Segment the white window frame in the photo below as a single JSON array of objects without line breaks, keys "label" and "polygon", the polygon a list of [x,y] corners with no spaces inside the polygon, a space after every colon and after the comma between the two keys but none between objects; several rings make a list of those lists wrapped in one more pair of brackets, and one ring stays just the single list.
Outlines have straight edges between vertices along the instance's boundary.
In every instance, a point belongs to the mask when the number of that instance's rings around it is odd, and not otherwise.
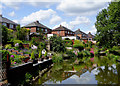
[{"label": "white window frame", "polygon": [[7,26],[7,24],[6,23],[2,23],[2,25]]}]

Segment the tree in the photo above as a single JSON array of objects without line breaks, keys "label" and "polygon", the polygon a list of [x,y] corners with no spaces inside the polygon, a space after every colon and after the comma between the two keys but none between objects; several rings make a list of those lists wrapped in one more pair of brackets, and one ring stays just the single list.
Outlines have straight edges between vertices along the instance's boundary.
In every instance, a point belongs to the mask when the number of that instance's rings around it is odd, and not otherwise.
[{"label": "tree", "polygon": [[2,43],[3,45],[7,44],[8,40],[9,41],[8,28],[2,25],[0,25],[0,26],[2,30]]},{"label": "tree", "polygon": [[29,32],[29,30],[25,28],[20,28],[20,26],[19,24],[16,28],[17,30],[17,39],[21,40],[25,40],[26,39]]},{"label": "tree", "polygon": [[61,37],[55,36],[51,37],[50,40],[51,50],[57,52],[64,52],[65,50],[65,45]]},{"label": "tree", "polygon": [[96,39],[95,37],[96,41],[100,42],[99,43],[101,47],[102,46],[110,48],[114,46],[115,45],[116,45],[120,44],[120,1],[116,2],[113,2],[109,3],[109,7],[105,9],[104,9],[100,12],[99,13],[97,16],[97,20],[95,24],[96,30],[97,28]]}]

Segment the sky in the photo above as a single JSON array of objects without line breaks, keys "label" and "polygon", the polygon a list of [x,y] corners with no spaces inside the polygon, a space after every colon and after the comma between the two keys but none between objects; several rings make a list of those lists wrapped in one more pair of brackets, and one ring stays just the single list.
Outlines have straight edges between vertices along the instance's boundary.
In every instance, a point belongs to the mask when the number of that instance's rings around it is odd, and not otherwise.
[{"label": "sky", "polygon": [[54,29],[59,26],[62,25],[74,31],[78,29],[86,33],[90,32],[93,34],[97,33],[96,32],[95,24],[97,15],[102,9],[107,8],[110,1],[111,0],[15,0],[3,0],[1,1],[0,2],[0,12],[2,15],[2,16],[14,21],[22,26],[26,25],[30,23],[38,20],[39,22],[52,29]]}]

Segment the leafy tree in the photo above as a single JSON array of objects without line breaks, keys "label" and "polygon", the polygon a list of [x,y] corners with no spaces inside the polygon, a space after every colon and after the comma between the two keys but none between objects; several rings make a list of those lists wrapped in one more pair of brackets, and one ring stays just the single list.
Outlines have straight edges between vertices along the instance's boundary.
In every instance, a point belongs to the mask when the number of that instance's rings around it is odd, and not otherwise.
[{"label": "leafy tree", "polygon": [[9,41],[8,28],[6,26],[0,25],[0,26],[2,30],[2,43],[3,45],[7,44],[8,40]]},{"label": "leafy tree", "polygon": [[61,37],[55,36],[51,37],[50,40],[51,50],[55,52],[64,52],[66,48],[65,47],[64,43]]},{"label": "leafy tree", "polygon": [[17,31],[17,39],[21,40],[25,40],[26,39],[28,34],[29,34],[29,30],[25,28],[20,28],[20,25],[19,25],[16,27]]},{"label": "leafy tree", "polygon": [[115,46],[113,45],[117,45],[120,44],[120,1],[116,2],[113,2],[109,3],[109,7],[105,9],[104,9],[100,12],[99,13],[97,16],[97,20],[95,24],[97,30],[96,37],[96,39],[95,37],[96,41],[98,41],[100,46],[109,47],[109,48]]}]

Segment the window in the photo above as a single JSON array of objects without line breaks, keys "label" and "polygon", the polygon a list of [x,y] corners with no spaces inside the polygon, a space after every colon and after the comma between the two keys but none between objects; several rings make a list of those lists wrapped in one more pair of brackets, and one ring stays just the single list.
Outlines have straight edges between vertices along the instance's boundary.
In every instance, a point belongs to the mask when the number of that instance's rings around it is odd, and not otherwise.
[{"label": "window", "polygon": [[8,26],[6,25],[8,24],[4,23],[1,25]]},{"label": "window", "polygon": [[10,28],[13,28],[13,24],[10,24]]},{"label": "window", "polygon": [[68,35],[70,33],[68,30]]},{"label": "window", "polygon": [[47,32],[47,29],[45,29],[45,32]]},{"label": "window", "polygon": [[60,34],[60,31],[56,32],[59,34]]},{"label": "window", "polygon": [[89,41],[93,40],[91,39],[93,38],[89,38]]}]

